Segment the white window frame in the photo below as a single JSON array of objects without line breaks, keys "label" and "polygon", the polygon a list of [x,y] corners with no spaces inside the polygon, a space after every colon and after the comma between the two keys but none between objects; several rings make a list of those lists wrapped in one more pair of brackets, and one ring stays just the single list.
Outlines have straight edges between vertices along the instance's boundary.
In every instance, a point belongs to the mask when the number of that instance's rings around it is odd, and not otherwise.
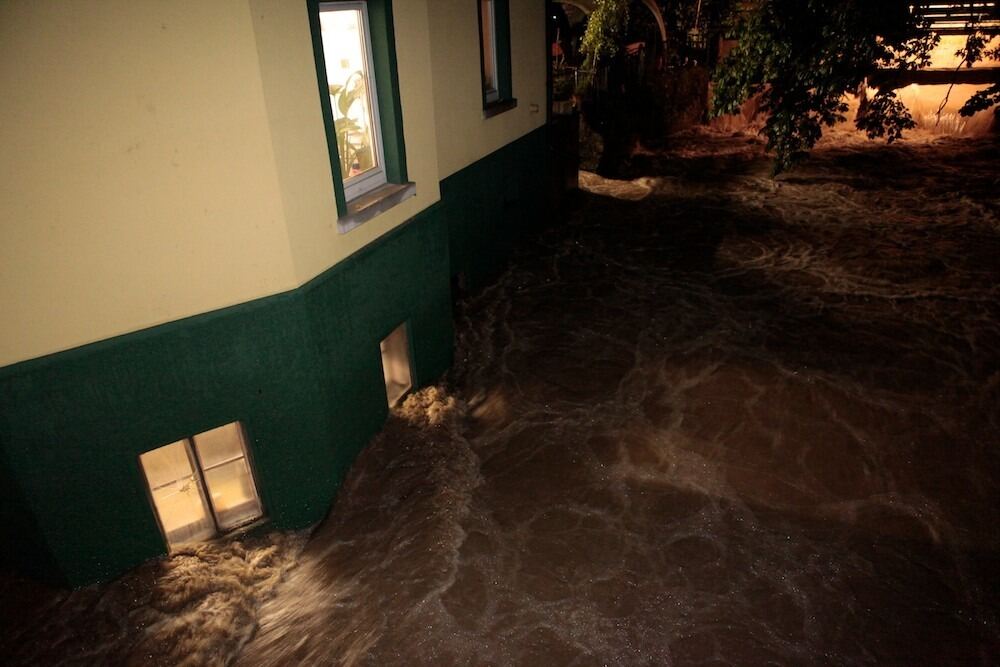
[{"label": "white window frame", "polygon": [[[265,517],[265,513],[257,482],[257,477],[249,449],[246,430],[241,420],[230,424],[235,424],[242,454],[205,467],[194,440],[202,433],[185,437],[161,447],[182,444],[184,448],[205,514],[214,528],[213,534],[205,539],[211,540],[226,534],[234,532]],[[221,510],[217,508],[206,480],[206,472],[240,459],[244,460],[248,472],[249,482],[260,512],[255,516],[231,525],[223,526],[220,521]],[[142,471],[148,498],[162,535],[169,551],[174,552],[183,542],[174,544],[170,541],[161,516],[160,509],[155,500],[155,491],[163,486],[154,488],[139,456],[139,466]]]},{"label": "white window frame", "polygon": [[382,131],[371,45],[371,35],[367,5],[364,1],[319,2],[319,12],[357,10],[362,18],[364,73],[366,80],[366,90],[371,110],[370,120],[372,127],[373,147],[377,160],[377,167],[356,176],[348,178],[346,174],[341,174],[345,202],[350,202],[387,183],[382,136]]},{"label": "white window frame", "polygon": [[[496,27],[495,4],[494,0],[480,0],[481,59],[483,57],[482,70],[485,102],[489,104],[499,101],[498,72],[496,47],[497,43]],[[485,57],[486,56],[487,38],[489,43],[490,59],[491,68],[489,72],[493,84],[493,88],[486,88],[485,76],[487,72]]]},{"label": "white window frame", "polygon": [[[380,345],[381,361],[385,383],[388,406],[392,408],[401,402],[413,389],[414,371],[411,350],[409,323],[403,322],[396,327],[382,339]],[[399,366],[404,366],[406,377],[406,383],[401,382],[395,371],[399,370]],[[393,383],[401,387],[394,395],[390,391]],[[395,355],[400,353],[403,357],[402,361]]]}]

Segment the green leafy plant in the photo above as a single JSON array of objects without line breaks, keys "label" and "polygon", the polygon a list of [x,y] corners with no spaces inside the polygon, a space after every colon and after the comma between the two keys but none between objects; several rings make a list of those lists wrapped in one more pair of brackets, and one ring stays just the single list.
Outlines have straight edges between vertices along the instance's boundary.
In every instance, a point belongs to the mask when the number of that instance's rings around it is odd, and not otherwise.
[{"label": "green leafy plant", "polygon": [[[593,10],[588,19],[587,26],[579,49],[585,56],[582,72],[592,73],[599,64],[607,62],[618,52],[629,21],[629,0],[596,0]],[[584,80],[580,84],[586,86],[590,81]]]},{"label": "green leafy plant", "polygon": [[[802,159],[821,137],[823,128],[845,120],[847,93],[855,93],[876,69],[912,70],[929,65],[931,52],[940,39],[924,30],[926,25],[910,11],[908,0],[846,0],[838,3],[825,0],[762,0],[744,14],[734,29],[738,43],[716,72],[713,115],[735,113],[748,98],[757,96],[768,117],[763,130],[775,158],[774,173],[786,170]],[[909,112],[891,90],[880,90],[868,104],[865,113],[858,118],[858,127],[870,137],[885,137],[890,142],[899,138],[904,130],[915,126]]]},{"label": "green leafy plant", "polygon": [[993,107],[1000,106],[1000,83],[994,83],[989,88],[975,92],[964,104],[959,111],[960,115],[967,117],[979,112]]},{"label": "green leafy plant", "polygon": [[[368,143],[368,135],[359,124],[348,115],[354,105],[365,98],[367,83],[363,72],[359,70],[351,74],[343,85],[329,84],[329,92],[335,105],[334,122],[340,160],[342,177],[348,178],[354,169],[357,172],[364,171],[374,165],[372,148]],[[352,141],[352,137],[361,137],[360,145]]]},{"label": "green leafy plant", "polygon": [[[824,0],[760,0],[744,14],[733,30],[739,43],[717,70],[713,115],[735,113],[744,101],[757,95],[768,117],[763,131],[775,156],[775,173],[788,169],[808,153],[822,134],[822,128],[843,120],[846,107],[842,100],[845,93],[854,93],[875,70],[911,70],[929,66],[931,50],[939,43],[939,38],[911,9],[909,0],[845,0],[837,3]],[[915,126],[909,112],[892,90],[882,89],[866,105],[855,124],[871,138],[884,137],[891,142],[901,137],[904,130]],[[976,61],[1000,57],[1000,49],[987,49],[990,39],[998,33],[995,27],[985,31],[973,21],[966,26],[968,34],[965,46],[956,53],[962,60],[960,67],[971,67]],[[974,94],[958,112],[965,117],[1000,104],[1000,83]]]},{"label": "green leafy plant", "polygon": [[[1000,31],[995,30],[989,31],[982,30],[978,25],[972,24],[969,28],[974,28],[967,36],[966,41],[962,48],[957,51],[955,55],[961,59],[958,68],[965,67],[972,67],[974,63],[980,60],[1000,60],[1000,45],[992,49],[987,48],[989,43]],[[984,110],[1000,105],[1000,83],[994,83],[988,88],[975,92],[963,105],[959,110],[960,115],[967,117]],[[951,91],[950,86],[948,92],[939,108],[938,115],[943,110]]]}]

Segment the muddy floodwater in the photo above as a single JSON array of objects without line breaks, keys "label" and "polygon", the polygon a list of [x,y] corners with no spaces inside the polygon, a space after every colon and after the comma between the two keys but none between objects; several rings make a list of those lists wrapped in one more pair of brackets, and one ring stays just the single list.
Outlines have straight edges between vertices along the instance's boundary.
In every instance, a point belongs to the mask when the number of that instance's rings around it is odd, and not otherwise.
[{"label": "muddy floodwater", "polygon": [[774,181],[753,138],[700,133],[677,138],[669,151],[636,155],[631,180],[610,181],[585,173],[566,219],[519,248],[510,269],[485,291],[458,303],[456,365],[441,384],[411,396],[358,459],[329,517],[303,547],[304,536],[273,536],[268,542],[187,554],[183,566],[152,565],[110,587],[60,595],[35,610],[35,622],[2,645],[7,655],[27,664],[74,663],[294,665],[1000,665],[1000,147],[998,140],[920,139],[886,148],[844,136],[825,141],[810,162]]}]

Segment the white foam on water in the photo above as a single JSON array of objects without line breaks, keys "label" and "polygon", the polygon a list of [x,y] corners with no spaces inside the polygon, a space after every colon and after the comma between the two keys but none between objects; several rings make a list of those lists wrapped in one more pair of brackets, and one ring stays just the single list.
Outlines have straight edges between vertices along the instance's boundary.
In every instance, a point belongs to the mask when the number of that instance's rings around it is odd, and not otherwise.
[{"label": "white foam on water", "polygon": [[256,630],[259,606],[272,595],[278,582],[293,568],[307,537],[305,533],[273,533],[260,538],[189,546],[166,558],[150,562],[111,583],[62,593],[48,593],[47,604],[27,610],[12,635],[4,636],[4,661],[8,664],[41,665],[110,665],[114,664],[175,665],[229,665]]},{"label": "white foam on water", "polygon": [[[1000,207],[996,141],[925,137],[886,148],[833,133],[801,168],[773,180],[757,139],[694,131],[675,139],[674,149],[635,161],[641,175],[615,182],[584,174],[580,206],[568,221],[523,247],[498,282],[458,306],[456,363],[442,384],[410,395],[356,461],[330,515],[305,548],[268,570],[246,555],[197,565],[208,575],[165,577],[167,594],[148,625],[157,637],[173,637],[170,658],[262,665],[517,664],[534,665],[993,664],[1000,641],[994,565],[1000,546],[1000,297]],[[129,635],[116,630],[106,635],[107,647]],[[235,574],[212,573],[233,564]]]}]

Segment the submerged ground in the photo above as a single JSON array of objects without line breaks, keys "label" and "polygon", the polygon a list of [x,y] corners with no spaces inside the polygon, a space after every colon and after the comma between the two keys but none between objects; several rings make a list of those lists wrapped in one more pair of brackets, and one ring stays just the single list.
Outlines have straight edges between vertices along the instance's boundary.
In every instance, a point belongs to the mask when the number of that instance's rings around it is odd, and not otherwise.
[{"label": "submerged ground", "polygon": [[606,181],[587,174],[571,217],[521,249],[510,270],[485,292],[460,304],[457,363],[446,383],[411,397],[359,459],[330,516],[302,550],[301,536],[277,536],[271,542],[208,548],[145,568],[108,587],[42,598],[0,640],[0,648],[16,662],[245,664],[804,665],[1000,665],[1000,353],[1000,141],[937,139],[886,147],[844,137],[826,142],[805,167],[772,181],[758,144],[748,137],[697,134],[678,138],[667,152],[635,156],[636,181]]}]

